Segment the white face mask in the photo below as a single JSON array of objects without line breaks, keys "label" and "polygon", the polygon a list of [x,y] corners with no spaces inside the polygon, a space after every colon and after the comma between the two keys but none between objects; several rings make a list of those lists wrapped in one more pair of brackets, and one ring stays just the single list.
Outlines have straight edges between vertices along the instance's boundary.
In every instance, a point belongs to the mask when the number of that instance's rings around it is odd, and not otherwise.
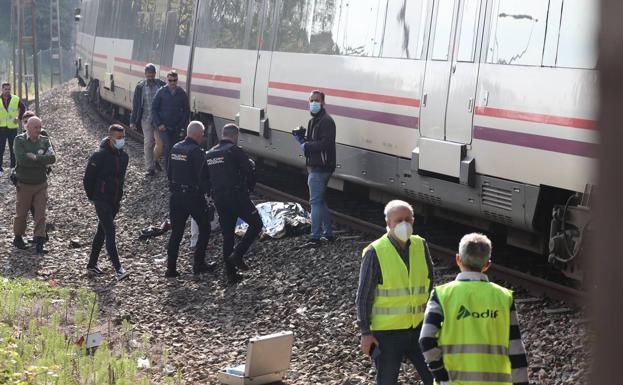
[{"label": "white face mask", "polygon": [[403,242],[407,242],[413,233],[413,227],[409,222],[403,221],[398,224],[392,229],[387,226],[388,233],[392,233],[397,239]]}]

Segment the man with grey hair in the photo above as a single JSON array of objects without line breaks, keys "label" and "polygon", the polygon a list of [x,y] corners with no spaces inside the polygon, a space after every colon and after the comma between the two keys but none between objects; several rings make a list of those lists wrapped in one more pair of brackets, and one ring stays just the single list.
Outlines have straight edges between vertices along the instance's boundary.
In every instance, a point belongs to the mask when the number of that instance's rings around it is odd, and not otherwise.
[{"label": "man with grey hair", "polygon": [[47,179],[47,167],[56,161],[55,152],[47,136],[41,136],[42,122],[40,118],[33,116],[28,121],[26,125],[26,132],[17,136],[14,143],[16,162],[15,170],[17,182],[16,205],[16,215],[14,221],[14,246],[20,249],[27,249],[23,239],[26,229],[27,213],[34,207],[34,238],[37,254],[45,253],[44,246],[46,235]]},{"label": "man with grey hair", "polygon": [[214,270],[215,263],[205,263],[205,254],[210,235],[210,224],[213,214],[213,209],[208,205],[205,197],[210,191],[210,182],[207,168],[205,164],[205,154],[198,145],[203,141],[204,133],[204,125],[199,121],[193,121],[188,124],[186,139],[177,143],[172,148],[167,171],[171,194],[170,199],[170,218],[172,230],[167,249],[167,269],[164,277],[171,278],[178,277],[177,262],[180,244],[188,217],[191,216],[197,223],[199,227],[199,238],[194,253],[193,274],[199,274]]},{"label": "man with grey hair", "polygon": [[[254,164],[244,151],[238,146],[239,128],[234,124],[228,124],[223,127],[222,137],[219,143],[207,152],[207,160],[212,188],[212,194],[218,214],[219,221],[223,237],[223,256],[225,264],[225,270],[229,283],[234,284],[244,279],[237,270],[247,270],[248,266],[244,263],[243,256],[257,237],[263,226],[262,220],[255,206],[249,196],[249,192],[253,190],[255,183],[255,171]],[[234,231],[238,217],[248,224],[248,228],[238,245],[234,249]]]},{"label": "man with grey hair", "polygon": [[403,358],[407,357],[413,363],[425,385],[433,385],[433,378],[427,367],[417,342],[427,299],[433,283],[433,266],[426,241],[413,233],[414,216],[412,207],[406,202],[399,200],[393,200],[386,205],[384,211],[388,232],[364,249],[356,300],[358,325],[361,333],[361,348],[364,354],[371,356],[377,368],[376,381],[377,385],[393,385],[397,383],[400,368]]},{"label": "man with grey hair", "polygon": [[485,383],[528,385],[527,360],[516,313],[512,292],[489,281],[485,273],[491,265],[491,241],[484,235],[476,233],[464,235],[459,244],[459,252],[456,256],[456,263],[461,271],[453,282],[435,287],[427,305],[424,322],[419,340],[424,356],[433,375],[440,384],[465,383]]}]

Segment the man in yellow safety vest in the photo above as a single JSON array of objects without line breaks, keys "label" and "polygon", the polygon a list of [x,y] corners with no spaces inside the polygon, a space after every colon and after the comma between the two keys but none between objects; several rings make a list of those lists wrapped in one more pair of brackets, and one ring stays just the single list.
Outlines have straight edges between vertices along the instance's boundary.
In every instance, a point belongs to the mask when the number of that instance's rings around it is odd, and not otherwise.
[{"label": "man in yellow safety vest", "polygon": [[4,173],[2,165],[7,139],[9,144],[10,160],[10,168],[15,168],[16,162],[13,146],[15,137],[18,133],[19,124],[25,111],[25,106],[18,96],[11,94],[11,84],[5,81],[1,86],[2,91],[1,95],[2,101],[2,108],[0,108],[0,178]]},{"label": "man in yellow safety vest", "polygon": [[376,381],[377,385],[393,385],[397,383],[402,360],[406,357],[413,363],[425,385],[433,385],[433,378],[426,365],[418,344],[418,339],[428,295],[432,287],[433,273],[431,258],[425,240],[416,235],[412,235],[414,219],[413,209],[406,201],[394,200],[387,204],[384,211],[387,227],[387,233],[364,249],[356,302],[357,306],[357,319],[361,334],[361,348],[363,353],[371,356],[377,368]]},{"label": "man in yellow safety vest", "polygon": [[511,291],[488,281],[487,276],[483,273],[490,267],[491,241],[482,234],[472,233],[464,236],[460,242],[456,262],[461,271],[454,281],[436,287],[431,294],[426,310],[424,322],[419,340],[420,346],[430,369],[436,380],[441,384],[463,385],[514,384],[528,385],[527,359],[520,332],[517,316]]}]

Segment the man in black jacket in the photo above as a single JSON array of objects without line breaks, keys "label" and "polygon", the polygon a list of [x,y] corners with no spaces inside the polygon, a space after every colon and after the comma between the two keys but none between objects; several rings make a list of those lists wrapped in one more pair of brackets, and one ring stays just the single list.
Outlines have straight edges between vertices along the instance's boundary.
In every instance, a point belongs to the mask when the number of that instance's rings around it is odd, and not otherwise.
[{"label": "man in black jacket", "polygon": [[185,127],[189,119],[190,110],[188,97],[186,93],[182,88],[178,86],[178,74],[174,71],[167,72],[167,86],[159,89],[154,98],[152,104],[152,122],[153,126],[158,128],[162,142],[165,167],[167,169],[170,156],[170,151],[172,147],[179,139],[181,130]]},{"label": "man in black jacket", "polygon": [[135,129],[142,129],[143,134],[145,167],[147,171],[147,176],[154,176],[156,170],[163,171],[158,162],[162,151],[162,145],[158,128],[152,125],[152,103],[158,89],[166,84],[156,77],[156,66],[150,63],[145,66],[145,80],[140,81],[136,86],[133,98],[133,104],[132,113],[130,119],[130,128]]},{"label": "man in black jacket", "polygon": [[213,215],[213,209],[207,205],[205,197],[210,188],[210,181],[205,161],[205,154],[199,145],[203,139],[205,128],[200,121],[192,121],[188,126],[186,139],[174,145],[171,151],[168,170],[168,176],[171,194],[170,199],[170,218],[172,230],[167,249],[167,270],[164,277],[171,278],[179,276],[176,267],[180,243],[182,239],[186,221],[190,215],[199,226],[199,239],[194,251],[193,274],[199,274],[214,270],[215,264],[205,264],[205,253],[211,230],[210,225]]},{"label": "man in black jacket", "polygon": [[[223,127],[222,139],[218,144],[207,152],[207,161],[212,189],[212,194],[218,214],[223,237],[223,254],[227,277],[230,283],[237,283],[244,278],[235,269],[248,270],[247,266],[243,260],[243,256],[260,232],[263,225],[261,217],[249,196],[255,185],[255,172],[253,163],[241,148],[237,146],[239,130],[235,124],[228,124]],[[234,249],[234,234],[237,218],[241,218],[248,224],[248,228],[243,238]]]},{"label": "man in black jacket", "polygon": [[306,163],[308,170],[308,182],[312,221],[311,237],[306,246],[315,247],[320,245],[321,239],[331,242],[335,240],[332,230],[330,213],[326,202],[325,195],[329,179],[336,168],[336,129],[335,122],[325,109],[325,93],[314,89],[309,96],[309,107],[312,118],[308,123],[306,136],[293,134],[300,144],[306,158]]},{"label": "man in black jacket", "polygon": [[88,272],[98,276],[104,273],[98,266],[99,255],[105,239],[107,252],[116,272],[117,281],[126,278],[129,274],[121,265],[116,245],[116,239],[114,219],[119,210],[122,196],[125,177],[128,164],[128,155],[123,150],[125,139],[125,132],[122,126],[113,123],[108,130],[108,137],[102,141],[99,150],[92,155],[88,162],[83,180],[84,188],[88,199],[94,204],[99,221],[97,231],[94,237],[90,256],[87,268]]}]

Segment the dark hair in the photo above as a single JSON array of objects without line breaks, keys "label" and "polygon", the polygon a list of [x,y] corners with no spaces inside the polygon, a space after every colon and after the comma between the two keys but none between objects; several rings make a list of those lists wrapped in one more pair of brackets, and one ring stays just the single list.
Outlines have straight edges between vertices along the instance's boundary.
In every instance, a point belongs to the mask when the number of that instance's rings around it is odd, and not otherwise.
[{"label": "dark hair", "polygon": [[149,63],[145,65],[145,73],[157,73],[155,65],[151,63]]},{"label": "dark hair", "polygon": [[108,131],[109,134],[115,132],[123,132],[125,131],[124,127],[119,124],[113,124],[109,126]]},{"label": "dark hair", "polygon": [[2,89],[4,86],[11,86],[11,83],[5,81],[5,83],[4,81],[1,85]]},{"label": "dark hair", "polygon": [[35,112],[30,110],[26,110],[28,111],[25,111],[22,117],[22,120],[35,116],[36,116]]},{"label": "dark hair", "polygon": [[314,90],[310,92],[312,93],[310,94],[316,94],[320,95],[320,97],[323,104],[325,101],[325,93],[319,90]]},{"label": "dark hair", "polygon": [[239,127],[236,125],[232,123],[228,124],[226,124],[223,128],[222,136],[227,138],[231,138],[236,135],[239,134]]},{"label": "dark hair", "polygon": [[167,77],[169,77],[169,76],[174,78],[178,78],[178,75],[176,71],[175,70],[171,70],[167,73]]}]

